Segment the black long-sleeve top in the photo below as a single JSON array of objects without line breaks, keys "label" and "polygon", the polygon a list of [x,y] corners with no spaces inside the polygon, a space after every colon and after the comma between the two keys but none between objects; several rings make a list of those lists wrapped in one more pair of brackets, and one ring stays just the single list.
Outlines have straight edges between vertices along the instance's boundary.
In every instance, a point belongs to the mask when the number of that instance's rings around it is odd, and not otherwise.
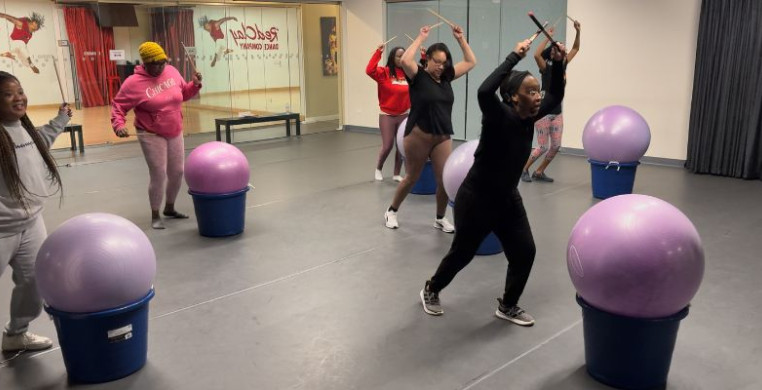
[{"label": "black long-sleeve top", "polygon": [[481,132],[479,145],[474,154],[475,158],[474,163],[464,182],[474,188],[506,193],[517,187],[523,168],[531,151],[535,121],[545,116],[560,104],[564,95],[564,84],[563,79],[564,63],[554,63],[551,67],[551,84],[536,116],[521,119],[513,106],[502,102],[496,93],[504,79],[522,58],[512,51],[501,65],[496,68],[484,81],[478,91],[478,101],[483,115]]}]

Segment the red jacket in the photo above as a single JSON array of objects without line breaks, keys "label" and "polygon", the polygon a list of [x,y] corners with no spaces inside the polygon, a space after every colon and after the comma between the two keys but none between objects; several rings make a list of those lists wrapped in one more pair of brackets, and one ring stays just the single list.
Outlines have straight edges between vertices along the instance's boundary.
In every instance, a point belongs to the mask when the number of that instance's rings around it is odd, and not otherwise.
[{"label": "red jacket", "polygon": [[410,101],[407,81],[404,72],[401,68],[396,68],[397,78],[391,78],[388,67],[379,67],[378,64],[382,57],[382,51],[376,50],[370,60],[366,68],[366,73],[378,83],[378,93],[379,105],[382,112],[391,115],[399,115],[408,111],[410,107]]}]

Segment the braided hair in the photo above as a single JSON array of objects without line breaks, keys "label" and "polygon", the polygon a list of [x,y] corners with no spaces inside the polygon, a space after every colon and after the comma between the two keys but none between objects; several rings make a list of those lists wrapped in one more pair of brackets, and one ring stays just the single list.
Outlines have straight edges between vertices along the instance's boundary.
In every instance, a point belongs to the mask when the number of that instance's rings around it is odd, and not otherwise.
[{"label": "braided hair", "polygon": [[[0,122],[0,170],[5,181],[11,197],[19,203],[28,214],[29,210],[29,200],[25,194],[37,196],[29,191],[25,186],[20,178],[15,146],[8,132]],[[58,191],[62,189],[61,180],[55,161],[49,151],[49,147],[45,143],[38,131],[34,126],[28,116],[25,114],[19,119],[22,125],[33,141],[41,155],[47,167],[48,173],[48,178],[58,187]],[[17,78],[13,75],[4,71],[0,71],[0,85],[12,81],[20,84]],[[60,191],[60,197],[63,198],[63,191]]]}]

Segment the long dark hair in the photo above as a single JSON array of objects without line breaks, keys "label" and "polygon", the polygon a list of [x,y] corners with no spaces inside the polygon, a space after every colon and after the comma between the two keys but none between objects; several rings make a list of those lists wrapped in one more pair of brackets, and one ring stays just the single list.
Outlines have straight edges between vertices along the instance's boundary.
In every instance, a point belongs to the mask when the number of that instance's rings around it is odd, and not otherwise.
[{"label": "long dark hair", "polygon": [[392,49],[389,53],[387,60],[386,66],[388,67],[390,75],[392,78],[397,79],[397,68],[395,64],[396,51],[400,50],[404,50],[404,48],[399,46],[397,46]]},{"label": "long dark hair", "polygon": [[[24,185],[20,178],[17,158],[14,144],[7,130],[0,123],[0,170],[2,173],[10,194],[24,209],[28,214],[29,210],[29,203],[26,194],[34,195]],[[50,180],[62,190],[61,179],[54,160],[49,151],[49,147],[45,143],[43,139],[26,114],[19,119],[22,125],[32,139],[46,164]],[[14,81],[20,84],[17,78],[13,75],[4,71],[0,71],[0,85],[9,81]],[[61,200],[63,197],[63,191],[60,192]]]},{"label": "long dark hair", "polygon": [[448,48],[445,44],[440,42],[433,44],[427,49],[426,54],[427,61],[431,60],[432,54],[436,51],[441,51],[445,53],[446,57],[446,62],[444,65],[444,69],[441,76],[441,80],[448,81],[452,81],[454,78],[454,67],[453,63],[452,56]]}]

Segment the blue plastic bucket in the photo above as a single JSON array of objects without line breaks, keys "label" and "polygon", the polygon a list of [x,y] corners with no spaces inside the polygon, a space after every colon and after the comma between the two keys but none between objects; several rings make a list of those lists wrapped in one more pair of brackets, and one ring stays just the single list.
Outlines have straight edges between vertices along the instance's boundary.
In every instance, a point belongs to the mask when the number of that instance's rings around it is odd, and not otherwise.
[{"label": "blue plastic bucket", "polygon": [[429,159],[425,164],[422,172],[419,178],[411,190],[411,193],[419,195],[430,195],[436,193],[437,185],[432,165],[432,163]]},{"label": "blue plastic bucket", "polygon": [[141,369],[146,364],[147,354],[148,304],[155,294],[152,288],[147,295],[140,300],[119,308],[90,313],[75,313],[63,312],[47,306],[45,310],[53,319],[57,332],[65,365],[70,381],[82,383],[102,383],[125,377]]},{"label": "blue plastic bucket", "polygon": [[490,232],[490,233],[482,242],[477,250],[476,254],[484,256],[497,254],[503,251],[502,245],[497,237],[494,232]]},{"label": "blue plastic bucket", "polygon": [[195,212],[200,235],[208,237],[221,237],[235,235],[242,233],[245,225],[246,199],[246,194],[249,190],[249,186],[241,190],[232,193],[222,194],[207,194],[190,191],[189,192],[193,199]]},{"label": "blue plastic bucket", "polygon": [[600,199],[606,199],[614,196],[626,194],[631,194],[633,189],[638,162],[625,163],[611,162],[604,162],[593,160],[587,160],[591,163],[592,186],[593,197]]},{"label": "blue plastic bucket", "polygon": [[616,388],[637,390],[644,389],[663,388],[666,384],[680,321],[688,315],[688,306],[672,316],[652,319],[628,317],[609,313],[593,307],[577,295],[577,302],[582,307],[584,340],[587,371],[594,378],[600,382]]}]

